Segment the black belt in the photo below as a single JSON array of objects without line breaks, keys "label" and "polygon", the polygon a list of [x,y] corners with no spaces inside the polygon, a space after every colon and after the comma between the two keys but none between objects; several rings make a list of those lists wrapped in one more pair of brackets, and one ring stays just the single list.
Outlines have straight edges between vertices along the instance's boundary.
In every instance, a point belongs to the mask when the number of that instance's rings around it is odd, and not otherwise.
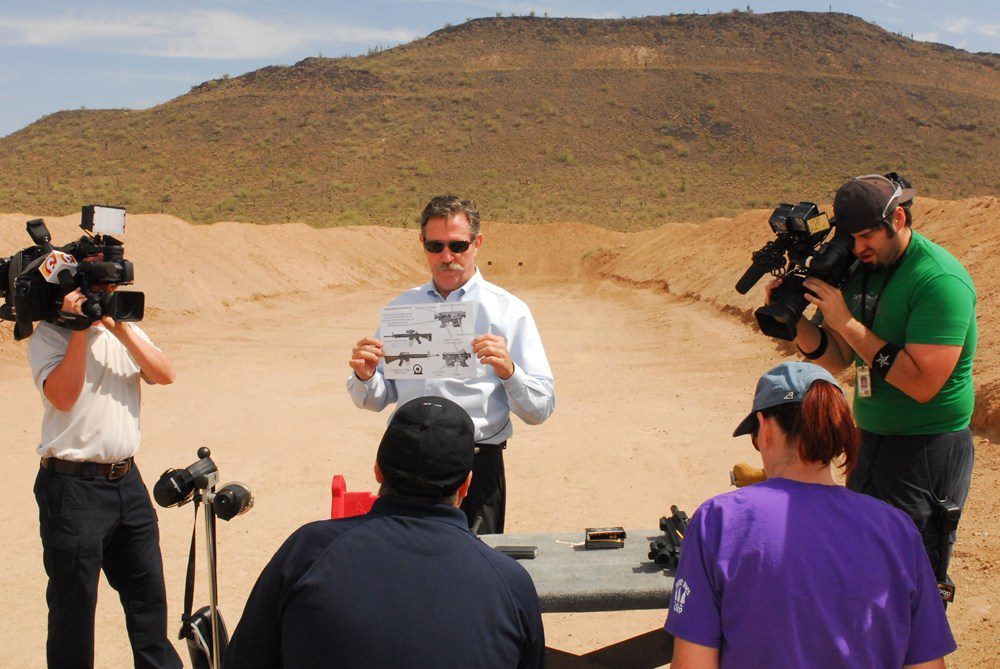
[{"label": "black belt", "polygon": [[477,442],[475,445],[476,449],[476,453],[483,451],[501,451],[506,449],[506,440],[498,444],[491,444],[481,443]]},{"label": "black belt", "polygon": [[115,480],[125,476],[134,464],[134,459],[130,457],[113,463],[82,462],[63,460],[51,457],[47,458],[42,457],[41,466],[57,473],[81,476],[105,477],[109,480]]}]

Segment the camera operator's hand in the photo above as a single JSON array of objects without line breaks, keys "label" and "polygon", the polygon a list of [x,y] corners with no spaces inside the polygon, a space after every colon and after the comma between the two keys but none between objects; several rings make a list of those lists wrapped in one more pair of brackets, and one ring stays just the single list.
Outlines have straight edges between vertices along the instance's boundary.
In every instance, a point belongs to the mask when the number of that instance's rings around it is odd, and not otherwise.
[{"label": "camera operator's hand", "polygon": [[99,320],[100,324],[113,333],[117,335],[118,334],[123,333],[127,326],[126,322],[116,322],[111,316],[104,316]]},{"label": "camera operator's hand", "polygon": [[806,300],[820,309],[823,315],[824,324],[836,332],[843,333],[845,326],[854,319],[840,290],[817,278],[811,277],[803,280],[803,286],[810,291],[804,294]]},{"label": "camera operator's hand", "polygon": [[369,337],[358,341],[352,351],[352,355],[349,365],[360,380],[367,381],[374,375],[379,361],[384,356],[383,347],[383,343],[378,339]]},{"label": "camera operator's hand", "polygon": [[77,288],[64,296],[61,307],[61,311],[77,315],[83,315],[82,306],[88,299],[84,296],[81,289]]},{"label": "camera operator's hand", "polygon": [[768,306],[771,302],[771,298],[773,291],[783,284],[783,277],[778,277],[773,279],[765,285],[765,295],[764,304]]}]

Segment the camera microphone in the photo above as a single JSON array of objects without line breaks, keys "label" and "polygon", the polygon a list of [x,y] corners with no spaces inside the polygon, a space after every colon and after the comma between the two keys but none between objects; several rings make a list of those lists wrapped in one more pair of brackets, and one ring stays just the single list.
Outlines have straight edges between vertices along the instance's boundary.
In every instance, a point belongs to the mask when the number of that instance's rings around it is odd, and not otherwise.
[{"label": "camera microphone", "polygon": [[736,289],[739,294],[745,294],[771,269],[767,266],[755,263],[748,268],[736,284]]},{"label": "camera microphone", "polygon": [[77,274],[78,264],[73,256],[58,250],[52,250],[39,266],[39,271],[48,283],[59,285],[68,291],[73,289],[75,285],[71,278]]}]

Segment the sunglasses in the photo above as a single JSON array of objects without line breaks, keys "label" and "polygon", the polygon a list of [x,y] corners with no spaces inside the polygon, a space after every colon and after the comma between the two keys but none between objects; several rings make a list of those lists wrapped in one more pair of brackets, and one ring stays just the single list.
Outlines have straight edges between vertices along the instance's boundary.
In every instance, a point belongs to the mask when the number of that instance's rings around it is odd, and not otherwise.
[{"label": "sunglasses", "polygon": [[453,254],[460,254],[466,252],[472,243],[471,241],[453,241],[447,242],[423,240],[423,245],[425,250],[430,253],[441,253],[446,246]]},{"label": "sunglasses", "polygon": [[898,200],[902,195],[902,186],[898,183],[889,179],[883,175],[875,174],[856,176],[853,180],[864,179],[876,179],[887,183],[894,187],[894,191],[883,211],[880,221],[887,222],[888,213],[890,209],[895,209]]}]

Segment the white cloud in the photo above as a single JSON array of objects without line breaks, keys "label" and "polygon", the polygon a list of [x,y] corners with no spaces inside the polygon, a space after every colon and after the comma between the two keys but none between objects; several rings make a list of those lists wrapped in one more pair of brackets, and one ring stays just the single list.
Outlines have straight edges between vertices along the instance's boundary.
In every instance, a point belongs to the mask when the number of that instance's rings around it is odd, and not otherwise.
[{"label": "white cloud", "polygon": [[958,18],[946,19],[941,22],[941,26],[945,31],[960,34],[965,32],[974,25],[973,19],[966,18]]},{"label": "white cloud", "polygon": [[914,40],[928,42],[941,43],[941,39],[939,33],[935,32],[914,32],[912,36]]},{"label": "white cloud", "polygon": [[128,83],[138,81],[145,81],[175,83],[200,83],[201,78],[189,72],[157,72],[122,69],[120,70],[92,70],[88,73],[96,80],[107,82]]},{"label": "white cloud", "polygon": [[413,39],[417,34],[403,29],[371,29],[341,24],[312,22],[292,23],[273,22],[227,11],[193,11],[181,13],[156,12],[123,14],[114,18],[71,16],[19,18],[0,17],[0,44],[88,47],[96,51],[107,51],[176,58],[237,59],[268,59],[298,51],[309,45],[332,45],[345,42],[401,43]]},{"label": "white cloud", "polygon": [[945,19],[941,24],[942,29],[949,33],[963,34],[969,32],[981,34],[993,37],[1000,37],[1000,24],[980,22],[970,18],[964,17],[959,18]]}]

